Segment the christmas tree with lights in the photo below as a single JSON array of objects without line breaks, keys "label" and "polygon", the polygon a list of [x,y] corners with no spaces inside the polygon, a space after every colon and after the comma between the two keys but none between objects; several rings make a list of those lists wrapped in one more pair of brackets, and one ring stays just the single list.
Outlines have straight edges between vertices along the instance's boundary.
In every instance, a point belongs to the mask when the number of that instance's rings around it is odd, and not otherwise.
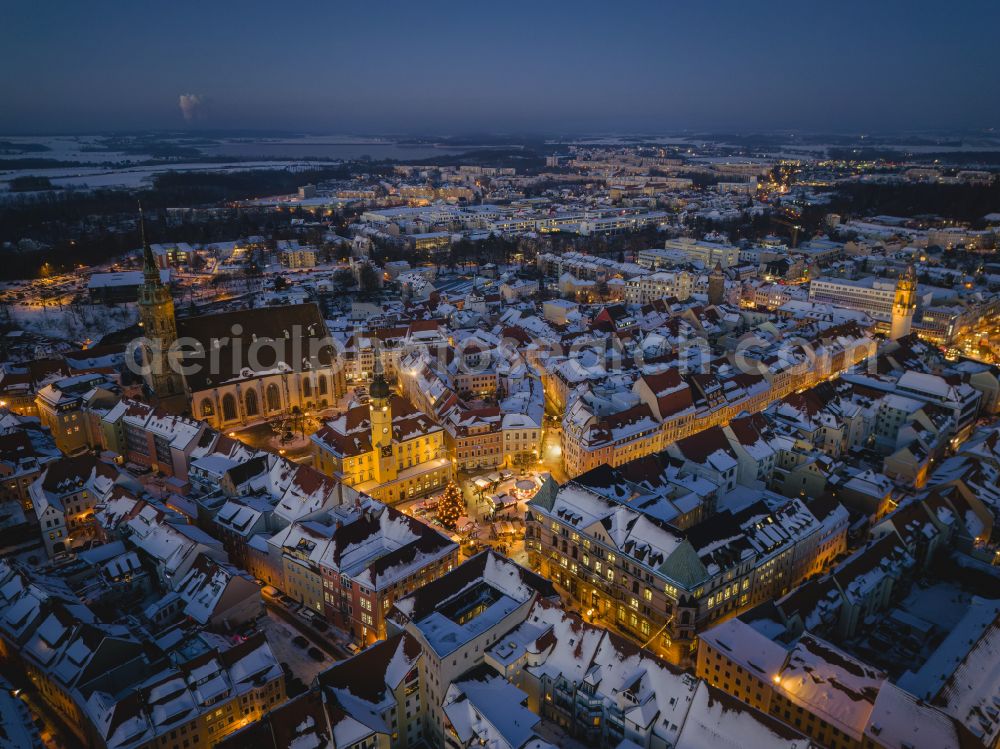
[{"label": "christmas tree with lights", "polygon": [[460,490],[454,482],[449,482],[439,500],[437,511],[437,517],[447,529],[452,530],[456,527],[458,520],[465,512],[465,504],[464,499]]}]

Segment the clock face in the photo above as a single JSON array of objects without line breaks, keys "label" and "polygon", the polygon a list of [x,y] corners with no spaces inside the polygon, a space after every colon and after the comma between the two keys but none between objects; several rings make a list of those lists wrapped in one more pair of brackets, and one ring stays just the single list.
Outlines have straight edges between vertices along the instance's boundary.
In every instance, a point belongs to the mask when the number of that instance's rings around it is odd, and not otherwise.
[{"label": "clock face", "polygon": [[389,430],[388,431],[388,427],[383,427],[382,432],[384,433],[382,434],[387,434]]}]

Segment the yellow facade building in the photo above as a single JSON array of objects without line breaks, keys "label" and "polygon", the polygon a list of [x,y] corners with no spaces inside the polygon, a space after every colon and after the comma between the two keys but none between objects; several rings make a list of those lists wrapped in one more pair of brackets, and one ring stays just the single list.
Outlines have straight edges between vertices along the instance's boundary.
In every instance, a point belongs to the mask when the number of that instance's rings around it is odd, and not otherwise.
[{"label": "yellow facade building", "polygon": [[327,423],[311,437],[314,466],[326,474],[340,479],[347,485],[384,502],[393,503],[420,496],[443,488],[452,477],[452,464],[447,454],[444,430],[429,417],[414,408],[408,400],[391,392],[382,369],[380,357],[376,356],[374,375],[370,390],[370,404],[352,407]]}]

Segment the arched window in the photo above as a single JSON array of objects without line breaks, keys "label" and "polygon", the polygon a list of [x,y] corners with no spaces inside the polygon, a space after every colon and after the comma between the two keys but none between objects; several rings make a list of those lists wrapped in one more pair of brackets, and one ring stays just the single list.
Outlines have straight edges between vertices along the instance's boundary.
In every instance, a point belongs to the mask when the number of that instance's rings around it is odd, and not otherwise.
[{"label": "arched window", "polygon": [[210,417],[214,416],[214,407],[212,401],[208,398],[204,398],[201,402],[200,408],[202,417]]},{"label": "arched window", "polygon": [[271,411],[279,410],[281,407],[280,393],[276,384],[272,383],[267,386],[266,391],[267,408]]},{"label": "arched window", "polygon": [[327,395],[328,389],[327,381],[326,376],[322,374],[318,376],[317,383],[318,391],[319,395]]},{"label": "arched window", "polygon": [[312,382],[307,378],[304,379],[302,384],[303,394],[304,398],[310,398],[312,395]]},{"label": "arched window", "polygon": [[247,391],[245,399],[246,414],[253,417],[259,413],[259,408],[258,397],[256,391],[251,389]]},{"label": "arched window", "polygon": [[235,397],[231,393],[227,393],[222,400],[222,412],[224,421],[231,421],[237,419],[237,405]]}]

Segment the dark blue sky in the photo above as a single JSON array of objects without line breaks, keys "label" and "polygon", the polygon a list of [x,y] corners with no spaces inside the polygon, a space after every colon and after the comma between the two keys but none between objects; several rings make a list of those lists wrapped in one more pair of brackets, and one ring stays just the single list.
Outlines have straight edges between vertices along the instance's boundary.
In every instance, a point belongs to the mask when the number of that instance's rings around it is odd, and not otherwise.
[{"label": "dark blue sky", "polygon": [[[19,133],[145,128],[280,128],[337,132],[602,131],[668,131],[688,128],[858,130],[991,127],[1000,124],[1000,65],[995,48],[1000,2],[702,2],[472,1],[460,2],[233,2],[213,0],[158,2],[51,0],[5,4],[0,32],[1,91],[0,132]],[[185,93],[209,99],[190,123],[183,119],[178,98]]]}]

